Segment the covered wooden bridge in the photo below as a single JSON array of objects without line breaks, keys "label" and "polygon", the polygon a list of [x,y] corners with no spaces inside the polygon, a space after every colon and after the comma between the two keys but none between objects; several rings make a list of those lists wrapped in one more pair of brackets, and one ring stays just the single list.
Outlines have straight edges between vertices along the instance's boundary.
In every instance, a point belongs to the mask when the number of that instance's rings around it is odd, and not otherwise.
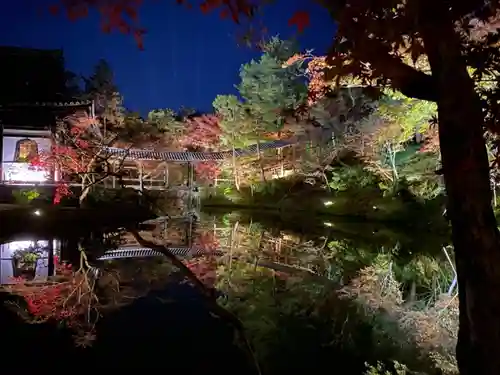
[{"label": "covered wooden bridge", "polygon": [[[126,185],[137,189],[164,190],[171,188],[180,188],[192,186],[195,178],[193,168],[196,163],[205,162],[223,162],[234,158],[251,157],[270,150],[277,150],[280,155],[282,149],[293,146],[298,142],[294,140],[275,140],[252,145],[246,148],[237,148],[232,151],[204,152],[176,151],[162,151],[127,148],[103,147],[100,156],[111,161],[115,170],[126,172],[122,180]],[[118,182],[116,178],[112,177],[103,182],[108,187],[118,187]],[[187,174],[185,168],[187,166]]]}]

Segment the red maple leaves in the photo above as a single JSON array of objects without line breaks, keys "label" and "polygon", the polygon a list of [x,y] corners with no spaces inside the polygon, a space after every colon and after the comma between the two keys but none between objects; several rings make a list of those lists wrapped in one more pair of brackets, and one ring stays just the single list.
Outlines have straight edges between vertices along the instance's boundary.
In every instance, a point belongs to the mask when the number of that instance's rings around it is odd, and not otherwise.
[{"label": "red maple leaves", "polygon": [[[59,14],[62,10],[70,20],[78,20],[87,16],[91,8],[97,9],[101,18],[101,29],[107,33],[116,31],[133,36],[136,41],[139,48],[143,50],[143,38],[146,31],[139,23],[138,16],[141,7],[145,2],[142,0],[59,0],[59,4],[54,4],[49,7],[50,14]],[[197,7],[205,14],[218,10],[221,19],[229,19],[238,24],[245,18],[251,20],[257,12],[255,11],[266,2],[255,0],[174,0],[178,5],[182,5],[189,9]],[[310,25],[310,17],[308,11],[298,11],[292,15],[289,21],[289,26],[296,26],[299,32],[303,32],[305,28]]]},{"label": "red maple leaves", "polygon": [[310,24],[310,16],[308,12],[306,11],[298,11],[289,19],[288,24],[290,26],[296,26],[299,32],[303,32]]},{"label": "red maple leaves", "polygon": [[215,234],[211,231],[198,233],[195,239],[193,246],[201,251],[201,256],[186,261],[186,265],[197,277],[197,278],[207,286],[213,288],[216,281],[217,261],[215,251],[219,248],[220,244]]},{"label": "red maple leaves", "polygon": [[[180,140],[180,144],[186,148],[202,151],[215,151],[219,147],[222,131],[218,117],[213,115],[203,115],[190,118],[186,121],[186,129],[184,137]],[[199,178],[210,181],[215,179],[220,173],[220,169],[218,163],[215,161],[207,161],[203,162],[195,163],[195,170],[197,173]]]},{"label": "red maple leaves", "polygon": [[89,166],[91,166],[94,152],[91,142],[86,137],[86,133],[92,122],[87,116],[74,115],[67,119],[71,122],[68,128],[64,130],[64,145],[54,142],[49,150],[41,152],[30,160],[31,168],[51,171],[59,177],[56,182],[56,189],[53,201],[54,204],[59,204],[62,198],[71,195],[69,183],[65,178],[89,172]]},{"label": "red maple leaves", "polygon": [[60,277],[64,277],[66,281],[44,285],[29,284],[26,279],[20,277],[12,279],[13,284],[9,286],[11,291],[23,297],[27,304],[27,309],[36,321],[46,321],[52,319],[59,321],[64,321],[70,326],[74,325],[74,320],[81,312],[78,310],[76,305],[70,303],[71,293],[74,289],[74,285],[76,281],[73,277],[72,266],[64,262],[59,264],[55,264],[56,272]]},{"label": "red maple leaves", "polygon": [[179,142],[185,147],[192,147],[201,148],[205,150],[215,150],[218,146],[220,142],[220,137],[222,133],[219,122],[219,117],[212,115],[203,115],[187,119],[186,124],[186,129],[184,137]]}]

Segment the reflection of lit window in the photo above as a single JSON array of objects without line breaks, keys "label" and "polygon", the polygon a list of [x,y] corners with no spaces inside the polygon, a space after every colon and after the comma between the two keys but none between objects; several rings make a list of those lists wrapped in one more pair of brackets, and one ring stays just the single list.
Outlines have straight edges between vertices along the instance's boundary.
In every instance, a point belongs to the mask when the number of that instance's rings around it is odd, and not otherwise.
[{"label": "reflection of lit window", "polygon": [[31,248],[36,249],[47,249],[49,245],[49,241],[41,240],[37,241],[23,240],[19,241],[15,241],[7,243],[0,247],[1,249],[1,258],[8,258],[12,257],[15,252],[22,250],[27,250]]},{"label": "reflection of lit window", "polygon": [[15,158],[14,162],[24,162],[29,160],[38,155],[38,147],[37,143],[33,140],[27,138],[20,140],[16,143]]}]

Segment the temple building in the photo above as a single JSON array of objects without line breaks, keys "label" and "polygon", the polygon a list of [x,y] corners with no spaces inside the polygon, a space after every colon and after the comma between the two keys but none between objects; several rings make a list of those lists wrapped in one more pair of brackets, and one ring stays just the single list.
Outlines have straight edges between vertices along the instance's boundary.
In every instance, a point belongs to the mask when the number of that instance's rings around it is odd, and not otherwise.
[{"label": "temple building", "polygon": [[[5,191],[5,185],[16,186],[52,185],[57,179],[56,171],[41,170],[30,165],[29,160],[36,156],[41,152],[49,151],[53,137],[52,137],[57,121],[77,110],[85,109],[90,110],[91,103],[86,101],[79,101],[71,98],[69,90],[66,86],[66,76],[62,51],[58,50],[37,50],[12,47],[0,47],[0,58],[3,68],[0,74],[1,83],[0,90],[0,133],[2,140],[0,147],[0,156],[1,168],[0,183]],[[0,195],[0,202],[4,202],[12,188],[5,193]]]},{"label": "temple building", "polygon": [[[0,47],[0,58],[2,65],[0,72],[0,133],[1,137],[0,148],[0,209],[12,209],[16,203],[16,192],[28,190],[35,187],[40,190],[52,191],[58,178],[57,171],[31,167],[30,160],[45,151],[49,151],[54,138],[54,132],[57,122],[77,110],[90,110],[91,103],[75,100],[67,88],[63,54],[61,50],[39,50],[14,47]],[[51,238],[22,238],[0,245],[0,284],[10,283],[16,277],[28,275],[35,280],[44,279],[54,273],[54,259],[59,254],[60,240]],[[33,215],[37,214],[39,210],[34,210]]]}]

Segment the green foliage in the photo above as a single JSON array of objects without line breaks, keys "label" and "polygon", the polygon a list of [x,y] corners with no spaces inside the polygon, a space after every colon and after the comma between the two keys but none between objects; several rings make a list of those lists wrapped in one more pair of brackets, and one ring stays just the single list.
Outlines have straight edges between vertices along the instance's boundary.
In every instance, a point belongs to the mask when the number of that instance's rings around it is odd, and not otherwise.
[{"label": "green foliage", "polygon": [[293,43],[274,38],[263,47],[264,53],[259,60],[253,60],[249,63],[243,65],[240,70],[240,83],[237,87],[241,96],[244,100],[248,111],[255,122],[255,128],[262,132],[276,132],[282,128],[284,119],[283,113],[293,110],[307,98],[307,87],[296,67],[283,68],[284,62],[298,51]]},{"label": "green foliage", "polygon": [[432,153],[426,153],[420,152],[411,157],[405,163],[399,166],[399,176],[406,181],[408,187],[411,192],[418,197],[425,199],[433,199],[443,194],[444,194],[444,185],[440,178],[436,173],[439,167],[440,163],[438,156]]},{"label": "green foliage", "polygon": [[19,190],[14,190],[12,194],[14,199],[17,204],[29,204],[34,200],[40,197],[42,195],[35,189],[23,189]]},{"label": "green foliage", "polygon": [[300,51],[300,48],[296,40],[282,40],[277,36],[273,36],[269,40],[262,43],[261,48],[264,53],[280,62],[284,62]]},{"label": "green foliage", "polygon": [[409,375],[408,368],[403,364],[401,364],[395,361],[389,366],[379,361],[375,366],[367,364],[366,363],[367,369],[364,375]]},{"label": "green foliage", "polygon": [[379,100],[379,104],[377,112],[379,116],[389,123],[396,123],[400,125],[401,129],[401,136],[402,140],[406,140],[416,133],[423,133],[427,130],[432,119],[437,113],[437,107],[436,103],[410,98],[405,96],[399,92],[395,91],[385,92],[385,95]]},{"label": "green foliage", "polygon": [[125,115],[125,110],[123,104],[123,99],[114,81],[114,74],[112,69],[106,60],[100,59],[95,66],[92,74],[88,78],[84,78],[84,96],[88,99],[93,100],[95,108],[95,114],[99,117],[109,126],[116,125],[120,125]]},{"label": "green foliage", "polygon": [[[264,374],[320,372],[332,364],[343,369],[342,374],[362,375],[383,375],[436,374],[440,373],[429,359],[420,357],[419,350],[399,323],[398,318],[383,310],[374,311],[361,305],[362,298],[372,298],[371,302],[384,303],[375,289],[372,294],[371,287],[380,286],[374,280],[366,279],[369,289],[358,290],[355,285],[340,289],[326,280],[280,274],[246,263],[232,263],[231,267],[219,266],[219,288],[225,291],[228,298],[221,302],[239,317],[244,324]],[[372,367],[366,363],[375,363]]]},{"label": "green foliage", "polygon": [[350,189],[360,189],[373,188],[377,186],[379,179],[372,173],[368,171],[361,165],[354,165],[352,166],[339,166],[330,169],[328,175],[328,186],[334,191],[346,191]]},{"label": "green foliage", "polygon": [[253,130],[250,126],[249,122],[249,118],[244,106],[236,96],[232,95],[218,95],[213,102],[213,106],[217,114],[221,116],[221,120],[220,125],[223,132],[221,139],[223,144],[232,147],[242,147],[249,143],[249,137]]},{"label": "green foliage", "polygon": [[98,93],[108,95],[118,91],[116,86],[114,83],[114,74],[112,69],[108,62],[104,59],[100,59],[94,67],[93,72],[89,77],[84,79],[85,83],[85,91],[88,93]]},{"label": "green foliage", "polygon": [[176,112],[171,109],[165,108],[167,109],[156,109],[149,112],[147,119],[148,123],[155,127],[159,131],[167,135],[175,137],[180,136],[183,134],[185,127],[182,121],[180,121],[179,116]]},{"label": "green foliage", "polygon": [[220,95],[215,98],[213,106],[217,114],[221,116],[221,127],[223,131],[223,143],[234,147],[238,147],[253,143],[261,139],[264,133],[279,132],[283,127],[286,114],[291,112],[307,98],[307,89],[301,68],[295,67],[284,68],[283,63],[298,51],[294,43],[289,41],[283,41],[275,37],[262,46],[264,53],[258,60],[254,60],[240,67],[240,83],[236,86],[242,99],[232,95]]},{"label": "green foliage", "polygon": [[346,135],[359,129],[360,122],[370,116],[377,108],[378,102],[366,94],[364,87],[346,87],[339,90],[335,95],[331,94],[315,103],[309,110],[309,116],[324,127],[332,130],[336,140],[341,140]]},{"label": "green foliage", "polygon": [[405,153],[409,156],[415,148],[411,146],[413,138],[421,139],[428,129],[432,120],[436,114],[436,107],[435,103],[409,98],[398,92],[386,91],[378,100],[377,107],[368,118],[363,121],[362,127],[362,131],[370,138],[372,150],[372,160],[391,170],[392,178],[392,186],[396,187],[400,178],[401,157],[401,153]]}]

